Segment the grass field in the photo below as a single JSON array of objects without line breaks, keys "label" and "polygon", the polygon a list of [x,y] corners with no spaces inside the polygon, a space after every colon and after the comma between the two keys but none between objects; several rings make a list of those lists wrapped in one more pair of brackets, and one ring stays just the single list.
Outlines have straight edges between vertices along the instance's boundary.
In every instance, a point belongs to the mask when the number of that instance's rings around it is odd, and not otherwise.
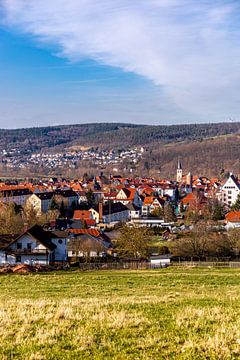
[{"label": "grass field", "polygon": [[0,277],[0,359],[148,359],[240,359],[240,270],[230,269],[223,270],[203,269],[182,269],[168,268],[168,269],[145,271],[125,271],[73,272],[23,275],[4,275]]}]

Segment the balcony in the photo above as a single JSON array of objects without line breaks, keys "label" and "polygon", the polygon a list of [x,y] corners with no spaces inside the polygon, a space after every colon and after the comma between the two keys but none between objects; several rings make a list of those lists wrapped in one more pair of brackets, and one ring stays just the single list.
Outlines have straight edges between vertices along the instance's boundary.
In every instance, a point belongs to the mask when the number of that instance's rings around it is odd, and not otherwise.
[{"label": "balcony", "polygon": [[21,255],[47,255],[49,254],[49,250],[45,249],[32,249],[25,248],[21,249],[9,249],[6,251],[10,254]]}]

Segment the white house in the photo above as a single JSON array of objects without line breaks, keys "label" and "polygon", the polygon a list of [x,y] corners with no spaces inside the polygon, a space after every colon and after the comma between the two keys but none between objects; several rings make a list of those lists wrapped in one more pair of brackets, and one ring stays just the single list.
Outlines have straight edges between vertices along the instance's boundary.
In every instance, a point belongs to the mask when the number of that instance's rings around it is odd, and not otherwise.
[{"label": "white house", "polygon": [[228,179],[222,187],[221,187],[219,195],[219,200],[226,205],[230,207],[235,203],[237,199],[240,192],[240,185],[238,181],[234,176],[235,175],[231,174],[230,175]]},{"label": "white house", "polygon": [[134,188],[124,188],[120,190],[116,196],[116,198],[115,202],[120,202],[125,205],[129,204],[130,203],[134,204],[136,206],[140,207],[142,204],[142,200],[138,193],[138,191]]},{"label": "white house", "polygon": [[6,259],[10,256],[15,258],[15,263],[20,263],[39,264],[46,265],[52,262],[67,261],[67,240],[66,236],[61,235],[47,231],[44,231],[39,225],[35,225],[27,230],[21,235],[19,236],[6,247],[4,251],[5,251]]}]

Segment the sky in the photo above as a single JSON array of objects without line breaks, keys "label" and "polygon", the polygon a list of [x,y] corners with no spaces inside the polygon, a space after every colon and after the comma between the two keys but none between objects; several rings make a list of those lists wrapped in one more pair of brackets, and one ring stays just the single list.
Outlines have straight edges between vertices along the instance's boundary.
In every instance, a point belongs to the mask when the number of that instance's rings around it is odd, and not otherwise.
[{"label": "sky", "polygon": [[231,121],[239,121],[240,114],[240,0],[74,0],[0,0],[0,128],[12,128],[94,122],[123,122],[143,124],[172,124]]}]

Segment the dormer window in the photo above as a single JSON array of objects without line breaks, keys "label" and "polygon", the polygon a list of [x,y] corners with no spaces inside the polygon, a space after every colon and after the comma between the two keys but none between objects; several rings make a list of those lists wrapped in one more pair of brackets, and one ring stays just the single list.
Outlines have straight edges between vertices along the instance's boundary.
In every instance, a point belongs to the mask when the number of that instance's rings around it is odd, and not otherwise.
[{"label": "dormer window", "polygon": [[17,245],[17,249],[22,249],[22,243],[18,242]]}]

